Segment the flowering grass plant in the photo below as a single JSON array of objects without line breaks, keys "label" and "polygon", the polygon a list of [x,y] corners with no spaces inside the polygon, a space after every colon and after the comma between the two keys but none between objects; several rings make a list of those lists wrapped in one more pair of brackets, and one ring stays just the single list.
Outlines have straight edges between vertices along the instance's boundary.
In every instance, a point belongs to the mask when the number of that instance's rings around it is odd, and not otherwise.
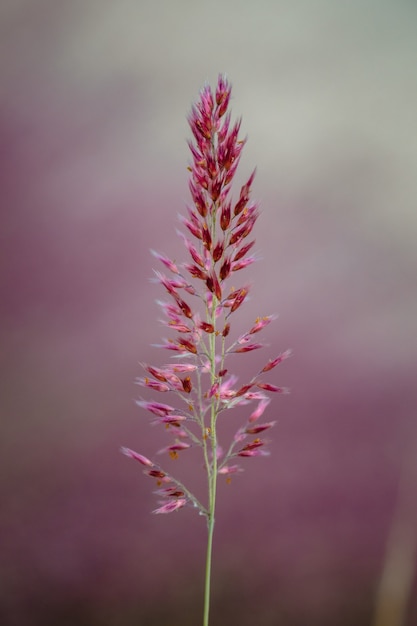
[{"label": "flowering grass plant", "polygon": [[[259,212],[257,203],[251,200],[251,188],[255,174],[254,170],[236,198],[232,199],[231,188],[246,139],[239,139],[240,119],[232,125],[229,107],[231,87],[225,76],[219,76],[215,92],[208,85],[202,89],[199,100],[192,108],[188,119],[194,139],[188,143],[192,156],[189,185],[192,201],[187,216],[181,218],[186,233],[179,233],[189,256],[188,261],[180,265],[163,255],[153,251],[164,271],[155,271],[156,279],[165,289],[169,299],[158,302],[164,314],[164,324],[173,335],[159,347],[172,352],[173,361],[160,367],[144,364],[144,377],[137,380],[140,385],[167,398],[163,401],[139,399],[137,404],[152,415],[154,422],[163,425],[172,435],[172,442],[159,453],[175,460],[193,446],[200,450],[208,484],[207,503],[202,503],[173,473],[170,460],[160,463],[128,448],[122,448],[122,453],[144,465],[144,473],[156,481],[160,501],[154,513],[167,514],[191,504],[206,518],[208,531],[205,579],[203,626],[208,626],[213,532],[215,523],[216,489],[219,477],[230,483],[231,476],[242,471],[241,458],[268,455],[264,433],[273,427],[275,421],[261,421],[270,401],[269,393],[285,393],[285,389],[266,381],[264,376],[290,355],[288,350],[272,359],[242,385],[228,369],[228,355],[249,353],[262,347],[257,335],[276,317],[272,315],[255,318],[248,331],[234,339],[231,325],[233,316],[246,300],[250,288],[246,283],[239,287],[232,286],[239,272],[253,263],[256,258],[251,254],[255,241],[251,237]],[[227,447],[223,449],[218,440],[218,421],[228,410],[251,403],[255,405],[245,422],[239,428]]]}]

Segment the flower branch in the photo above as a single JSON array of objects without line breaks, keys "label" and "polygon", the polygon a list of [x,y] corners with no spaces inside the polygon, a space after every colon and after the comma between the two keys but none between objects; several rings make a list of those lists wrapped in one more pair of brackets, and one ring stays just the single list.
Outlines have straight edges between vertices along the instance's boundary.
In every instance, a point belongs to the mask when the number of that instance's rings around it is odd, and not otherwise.
[{"label": "flower branch", "polygon": [[[231,336],[233,316],[246,301],[251,287],[246,283],[239,287],[229,285],[236,275],[254,263],[256,258],[251,252],[255,243],[250,237],[259,215],[259,205],[250,198],[256,169],[241,187],[237,199],[233,200],[232,185],[246,139],[239,138],[241,119],[232,124],[229,108],[231,87],[225,76],[219,76],[216,88],[204,87],[188,118],[193,138],[189,143],[191,155],[189,189],[192,201],[185,216],[179,217],[187,233],[179,232],[188,257],[181,265],[152,249],[152,255],[163,265],[164,271],[155,270],[153,280],[160,284],[168,295],[168,301],[157,301],[164,316],[162,323],[173,335],[157,346],[174,354],[170,364],[155,366],[143,364],[146,374],[136,382],[152,392],[167,394],[175,400],[172,404],[141,399],[136,402],[140,408],[152,414],[154,424],[163,424],[174,441],[159,452],[176,461],[192,447],[200,447],[207,480],[207,504],[203,505],[186,485],[150,459],[128,448],[122,448],[123,453],[145,466],[144,473],[157,481],[157,495],[162,498],[155,513],[170,513],[190,504],[206,517],[208,532],[204,599],[203,626],[208,626],[209,612],[212,549],[218,477],[223,475],[229,484],[233,475],[243,471],[238,459],[267,455],[267,441],[259,436],[274,426],[275,421],[257,422],[269,405],[269,393],[285,393],[285,389],[263,380],[262,376],[273,369],[291,354],[288,350],[270,361],[246,384],[238,386],[236,376],[230,374],[226,365],[229,355],[249,353],[262,348],[263,344],[257,340],[258,334],[275,319],[274,315],[258,317],[246,333],[233,340]],[[218,418],[224,411],[252,403],[257,404],[244,425],[239,428],[224,455],[218,438],[217,427]]]}]

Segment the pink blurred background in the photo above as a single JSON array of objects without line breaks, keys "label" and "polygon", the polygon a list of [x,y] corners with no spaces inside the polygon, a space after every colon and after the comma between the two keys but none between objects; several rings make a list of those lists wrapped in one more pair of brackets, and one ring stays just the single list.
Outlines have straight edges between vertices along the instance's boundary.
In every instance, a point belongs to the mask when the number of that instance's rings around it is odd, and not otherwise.
[{"label": "pink blurred background", "polygon": [[[0,9],[0,105],[2,214],[1,245],[1,332],[0,623],[5,626],[72,626],[194,625],[201,622],[205,523],[190,509],[168,516],[153,516],[153,484],[118,451],[123,444],[151,455],[166,441],[164,432],[150,427],[148,415],[134,405],[141,362],[163,363],[166,356],[150,346],[164,335],[155,301],[162,291],[149,281],[155,262],[148,249],[152,247],[182,261],[186,252],[174,232],[187,199],[187,114],[204,81],[215,82],[218,72],[226,72],[234,86],[232,106],[249,138],[239,171],[243,180],[257,164],[254,197],[261,199],[262,215],[255,229],[261,261],[245,273],[253,283],[252,299],[239,312],[243,330],[258,316],[278,312],[280,317],[264,334],[270,346],[260,356],[244,355],[236,362],[242,378],[267,358],[291,346],[295,356],[276,370],[271,380],[291,388],[292,395],[275,398],[267,417],[278,420],[269,458],[248,460],[245,473],[220,489],[215,541],[212,619],[215,626],[333,626],[410,626],[417,623],[416,578],[417,488],[417,328],[416,231],[417,151],[416,4],[405,0],[335,2],[328,0],[224,2],[89,0],[67,3],[50,0],[3,0]],[[197,472],[185,458],[183,472]],[[196,487],[202,487],[204,476],[195,475]]]}]

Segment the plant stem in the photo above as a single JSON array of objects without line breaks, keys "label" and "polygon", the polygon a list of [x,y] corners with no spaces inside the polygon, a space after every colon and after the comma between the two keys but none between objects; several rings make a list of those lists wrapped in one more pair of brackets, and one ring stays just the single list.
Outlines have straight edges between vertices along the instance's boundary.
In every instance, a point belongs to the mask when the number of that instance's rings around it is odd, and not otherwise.
[{"label": "plant stem", "polygon": [[212,548],[215,519],[216,492],[217,480],[217,444],[216,421],[216,409],[213,401],[212,407],[211,422],[211,437],[213,458],[212,463],[212,470],[209,479],[209,510],[207,518],[208,524],[207,552],[206,559],[205,583],[204,604],[204,609],[203,626],[209,626],[210,589],[211,575]]},{"label": "plant stem", "polygon": [[208,522],[208,533],[207,550],[206,561],[205,580],[204,603],[203,626],[209,626],[210,593],[211,573],[212,549],[212,545],[214,526],[214,511],[209,513]]},{"label": "plant stem", "polygon": [[[210,593],[211,585],[211,574],[212,552],[213,538],[215,519],[216,492],[218,468],[217,457],[217,440],[216,423],[218,404],[213,396],[211,404],[210,427],[210,437],[212,458],[211,467],[207,466],[208,474],[209,503],[207,517],[208,531],[206,560],[204,601],[203,626],[209,626]],[[216,334],[215,332],[210,335],[209,346],[209,351],[211,382],[212,386],[216,378]],[[211,307],[211,322],[214,328],[216,328],[216,320],[215,311],[217,303],[216,297],[213,293],[213,299]],[[213,218],[211,229],[214,234],[215,228],[215,218]]]}]

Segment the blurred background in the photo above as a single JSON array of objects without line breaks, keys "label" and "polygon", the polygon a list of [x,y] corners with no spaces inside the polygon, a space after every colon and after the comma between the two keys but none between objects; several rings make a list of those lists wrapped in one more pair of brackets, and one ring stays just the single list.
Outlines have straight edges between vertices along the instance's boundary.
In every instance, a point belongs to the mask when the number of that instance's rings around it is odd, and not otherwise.
[{"label": "blurred background", "polygon": [[[148,253],[151,247],[181,261],[187,257],[180,239],[174,234],[188,198],[187,115],[205,80],[214,85],[219,72],[226,72],[233,85],[232,109],[248,139],[240,166],[241,182],[258,166],[253,195],[261,201],[262,214],[255,228],[260,261],[240,278],[253,283],[252,299],[235,316],[244,331],[258,315],[278,313],[280,318],[264,332],[269,348],[235,360],[242,381],[262,362],[291,346],[295,356],[272,372],[268,380],[291,388],[291,395],[274,397],[265,418],[277,420],[269,458],[247,459],[245,473],[220,488],[214,551],[212,622],[218,626],[411,626],[417,623],[416,579],[417,507],[417,281],[416,277],[417,105],[417,4],[411,0],[269,0],[247,1],[132,0],[3,0],[0,7],[1,258],[0,623],[4,626],[160,626],[189,626],[201,623],[206,527],[191,508],[169,516],[152,516],[154,484],[118,451],[123,444],[150,456],[167,442],[163,430],[149,426],[149,416],[133,404],[140,391],[134,384],[144,362],[162,365],[169,355],[150,347],[164,336],[155,302],[163,292],[148,280],[158,262]],[[198,490],[205,478],[183,457],[179,471],[191,475]]]}]

